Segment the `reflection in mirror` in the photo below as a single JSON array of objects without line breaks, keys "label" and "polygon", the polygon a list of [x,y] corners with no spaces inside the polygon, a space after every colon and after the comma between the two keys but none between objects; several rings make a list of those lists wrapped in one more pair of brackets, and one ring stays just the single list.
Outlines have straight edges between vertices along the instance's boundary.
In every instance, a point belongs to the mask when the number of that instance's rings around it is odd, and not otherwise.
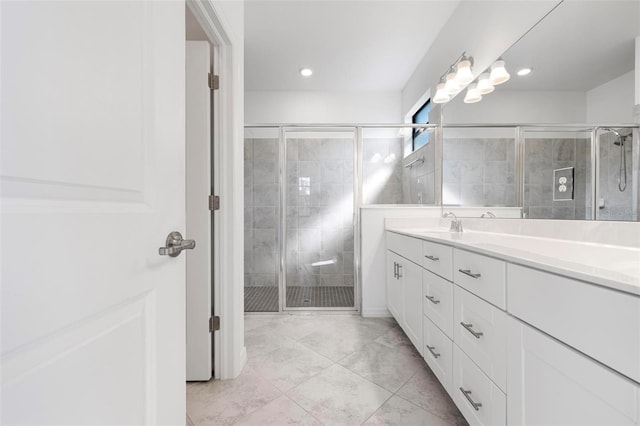
[{"label": "reflection in mirror", "polygon": [[[515,169],[516,157],[516,133],[514,128],[443,127],[443,205],[450,206],[470,206],[515,207],[517,186]],[[519,208],[516,217],[520,217]]]},{"label": "reflection in mirror", "polygon": [[[436,173],[435,160],[435,125],[426,125],[420,128],[417,124],[412,127],[368,128],[362,128],[362,205],[385,204],[399,204],[432,205],[436,203],[435,177]],[[426,142],[414,151],[412,147],[412,137],[415,133]],[[415,128],[423,130],[420,132],[413,132]],[[407,157],[403,156],[403,152],[408,152]]]},{"label": "reflection in mirror", "polygon": [[590,150],[591,138],[591,131],[577,131],[570,129],[525,130],[523,132],[524,144],[524,176],[523,217],[534,219],[591,219],[591,154]]},{"label": "reflection in mirror", "polygon": [[611,220],[638,221],[639,197],[640,192],[638,178],[638,170],[640,170],[640,163],[638,129],[624,128],[604,128],[599,130],[597,134],[599,159],[598,168],[598,189],[596,201],[598,207],[595,212],[597,220]]},{"label": "reflection in mirror", "polygon": [[[597,1],[564,1],[500,57],[512,78],[476,103],[464,103],[464,92],[443,107],[443,122],[445,126],[463,123],[476,123],[483,126],[499,123],[512,123],[514,127],[530,125],[530,131],[521,134],[522,163],[515,166],[522,168],[522,192],[520,201],[525,217],[559,219],[638,220],[639,190],[638,186],[639,154],[637,129],[620,143],[615,131],[628,134],[640,119],[635,99],[640,97],[640,90],[634,81],[640,81],[640,70],[635,69],[635,54],[640,51],[640,1],[601,0]],[[574,183],[574,199],[568,200],[553,195],[555,185],[553,170],[572,168]],[[617,183],[627,177],[627,189],[621,191]],[[564,127],[562,132],[549,128],[548,124]],[[531,70],[528,74],[517,72],[525,67]],[[466,197],[459,197],[460,205],[467,203]],[[593,163],[598,165],[594,175],[591,169]],[[586,123],[578,128],[575,123]]]}]

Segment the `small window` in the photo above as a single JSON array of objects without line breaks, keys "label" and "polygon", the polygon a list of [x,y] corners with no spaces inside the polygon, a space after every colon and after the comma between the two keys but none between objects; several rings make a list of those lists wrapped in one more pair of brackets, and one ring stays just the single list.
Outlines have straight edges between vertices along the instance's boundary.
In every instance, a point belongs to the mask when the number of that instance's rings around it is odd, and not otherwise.
[{"label": "small window", "polygon": [[[428,133],[426,128],[418,128],[414,129],[413,128],[412,146],[413,147],[412,152],[427,144],[428,142]],[[417,124],[429,124],[430,100],[427,100],[423,106],[419,108],[417,112],[412,116],[412,123]]]}]

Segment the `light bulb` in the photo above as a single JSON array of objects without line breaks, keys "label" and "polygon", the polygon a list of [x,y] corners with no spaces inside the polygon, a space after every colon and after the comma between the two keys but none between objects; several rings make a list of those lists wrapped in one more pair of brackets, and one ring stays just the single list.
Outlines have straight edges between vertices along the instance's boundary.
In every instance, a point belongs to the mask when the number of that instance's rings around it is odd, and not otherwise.
[{"label": "light bulb", "polygon": [[461,60],[457,65],[456,79],[460,86],[465,86],[473,80],[473,75],[471,69],[471,62],[468,60]]},{"label": "light bulb", "polygon": [[299,71],[302,76],[304,77],[308,77],[312,75],[313,73],[313,71],[309,68],[301,68]]},{"label": "light bulb", "polygon": [[510,76],[508,72],[506,71],[505,66],[505,62],[501,60],[497,60],[491,67],[490,80],[493,85],[498,85],[503,83],[509,80]]},{"label": "light bulb", "polygon": [[532,69],[530,68],[521,68],[517,73],[518,76],[525,76],[531,73],[532,71]]},{"label": "light bulb", "polygon": [[482,97],[480,93],[478,92],[476,83],[474,83],[469,85],[467,91],[466,95],[464,99],[464,103],[475,103],[481,101]]},{"label": "light bulb", "polygon": [[487,94],[488,94],[494,91],[495,89],[493,85],[490,80],[490,76],[489,73],[485,73],[481,74],[478,80],[477,87],[478,92],[482,95]]},{"label": "light bulb", "polygon": [[452,97],[460,91],[460,87],[458,82],[456,78],[456,73],[450,72],[452,73],[447,74],[445,78],[446,78],[445,89]]},{"label": "light bulb", "polygon": [[448,102],[450,100],[450,96],[448,92],[445,87],[445,83],[441,83],[436,86],[436,93],[432,101],[433,102],[437,104],[444,103]]}]

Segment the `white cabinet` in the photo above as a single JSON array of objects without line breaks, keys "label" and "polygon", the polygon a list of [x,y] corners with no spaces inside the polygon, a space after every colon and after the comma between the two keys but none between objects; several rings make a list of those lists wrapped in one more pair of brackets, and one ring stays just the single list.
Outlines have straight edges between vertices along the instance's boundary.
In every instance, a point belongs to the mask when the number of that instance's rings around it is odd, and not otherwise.
[{"label": "white cabinet", "polygon": [[400,275],[402,282],[402,295],[403,303],[402,326],[406,334],[421,355],[423,355],[423,325],[422,286],[422,267],[404,259],[400,267]]},{"label": "white cabinet", "polygon": [[455,285],[454,294],[455,305],[454,310],[454,341],[474,362],[493,381],[504,391],[506,391],[506,313],[459,287]]},{"label": "white cabinet", "polygon": [[453,248],[448,246],[426,241],[422,241],[422,264],[424,268],[442,277],[447,280],[452,281]]},{"label": "white cabinet", "polygon": [[508,337],[508,385],[509,393],[507,409],[508,425],[640,425],[640,388],[637,384],[510,316],[507,323]]},{"label": "white cabinet", "polygon": [[506,267],[504,261],[463,250],[454,249],[453,275],[455,283],[492,304],[502,309],[506,309],[505,296]]},{"label": "white cabinet", "polygon": [[398,276],[398,267],[401,263],[402,259],[399,255],[387,250],[386,261],[386,283],[387,307],[390,312],[397,321],[400,322],[402,313],[402,282]]},{"label": "white cabinet", "polygon": [[575,280],[517,265],[508,265],[509,282],[508,307],[511,314],[640,383],[640,297],[615,291]]},{"label": "white cabinet", "polygon": [[458,346],[454,345],[452,397],[456,405],[471,425],[490,425],[495,426],[504,425],[506,421],[506,396],[476,365]]},{"label": "white cabinet", "polygon": [[422,245],[421,240],[393,233],[387,233],[387,307],[421,355],[423,354],[423,342],[422,269],[419,265],[404,257],[409,256],[420,262]]},{"label": "white cabinet", "polygon": [[453,339],[453,284],[446,280],[428,271],[424,270],[422,272],[423,297],[422,299],[424,315],[428,317],[434,323],[451,339]]},{"label": "white cabinet", "polygon": [[428,317],[424,316],[423,319],[424,345],[424,359],[443,386],[451,395],[452,391],[452,375],[453,371],[452,367],[453,357],[453,341],[445,335]]}]

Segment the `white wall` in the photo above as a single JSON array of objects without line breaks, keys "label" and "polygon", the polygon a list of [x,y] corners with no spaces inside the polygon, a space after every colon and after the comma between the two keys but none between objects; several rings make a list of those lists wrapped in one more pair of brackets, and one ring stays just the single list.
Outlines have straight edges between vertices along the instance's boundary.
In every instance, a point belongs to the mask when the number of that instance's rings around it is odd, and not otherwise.
[{"label": "white wall", "polygon": [[586,94],[582,92],[570,92],[516,91],[502,90],[499,86],[493,93],[483,96],[482,101],[474,104],[464,104],[463,99],[464,92],[443,108],[443,120],[444,124],[461,123],[584,123],[586,118]]},{"label": "white wall", "polygon": [[362,294],[361,313],[363,317],[387,317],[391,316],[387,308],[386,285],[386,255],[385,232],[385,218],[423,219],[436,228],[440,220],[441,207],[391,206],[369,206],[361,208],[361,262],[360,266],[361,274],[361,290]]},{"label": "white wall", "polygon": [[475,77],[488,67],[527,31],[557,4],[559,0],[519,1],[462,1],[404,87],[402,94],[402,115],[408,113],[424,93],[430,88],[433,94],[440,77],[454,60],[464,51],[474,57],[474,73]]},{"label": "white wall", "polygon": [[245,123],[250,124],[283,123],[398,123],[401,119],[401,94],[397,92],[335,92],[313,91],[246,91],[245,96]]},{"label": "white wall", "polygon": [[591,90],[586,93],[586,122],[595,124],[604,123],[632,123],[633,119],[635,72],[632,71]]},{"label": "white wall", "polygon": [[244,1],[236,1],[202,0],[201,4],[210,14],[209,18],[222,33],[217,34],[221,45],[215,49],[220,52],[220,63],[214,64],[215,70],[221,77],[221,89],[217,94],[216,105],[219,109],[220,128],[214,130],[217,134],[218,141],[217,148],[219,157],[218,170],[214,172],[218,178],[216,188],[222,200],[221,208],[218,213],[219,229],[219,244],[225,250],[218,250],[217,260],[214,266],[219,285],[214,290],[214,307],[221,318],[221,329],[214,337],[214,342],[221,359],[214,360],[214,364],[220,368],[216,372],[216,378],[227,379],[237,377],[246,363],[247,356],[244,341],[244,298],[243,287],[234,284],[244,282],[244,225],[243,221],[244,201],[244,157],[243,146],[244,130]]}]

